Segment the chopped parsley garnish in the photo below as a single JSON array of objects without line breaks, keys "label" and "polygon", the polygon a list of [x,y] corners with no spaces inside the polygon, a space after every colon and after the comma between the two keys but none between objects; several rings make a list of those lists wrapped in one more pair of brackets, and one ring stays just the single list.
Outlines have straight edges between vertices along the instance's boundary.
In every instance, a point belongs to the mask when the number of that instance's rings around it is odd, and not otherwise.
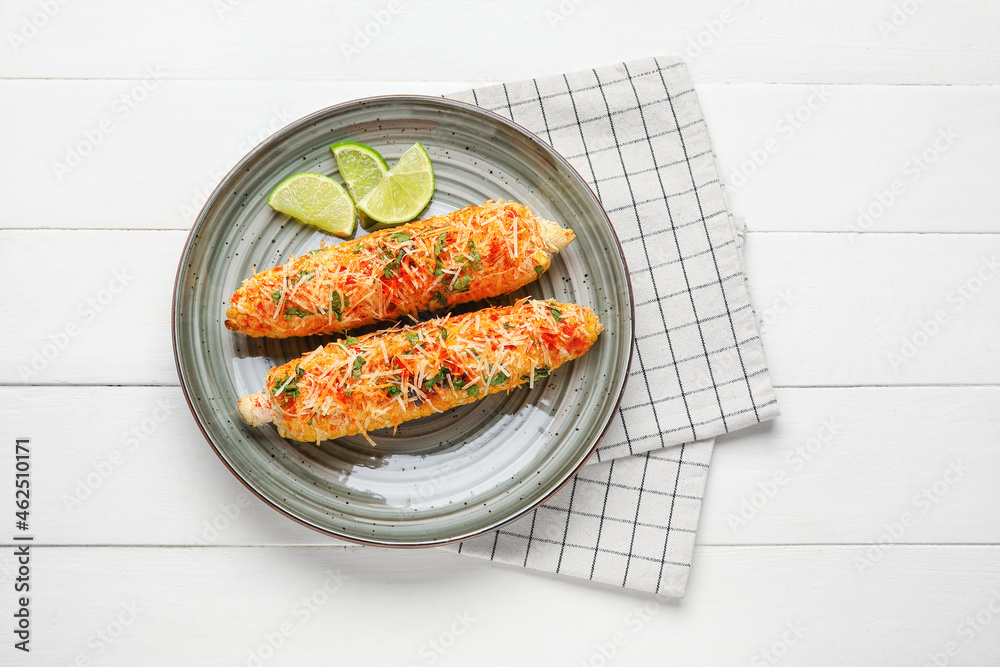
[{"label": "chopped parsley garnish", "polygon": [[349,344],[357,344],[359,341],[356,337],[352,336],[347,336],[345,341]]},{"label": "chopped parsley garnish", "polygon": [[562,317],[561,315],[561,311],[553,307],[549,306],[548,309],[557,322],[561,322]]},{"label": "chopped parsley garnish", "polygon": [[443,326],[438,325],[438,327],[441,333],[440,335],[440,339],[443,340],[447,340],[448,336],[448,332],[446,328]]},{"label": "chopped parsley garnish", "polygon": [[433,271],[433,275],[441,275],[443,272],[443,263],[440,257],[445,248],[447,237],[447,232],[443,232],[438,238],[434,249],[435,259],[435,268]]},{"label": "chopped parsley garnish", "polygon": [[290,397],[296,397],[300,395],[300,390],[297,384],[300,377],[306,372],[300,366],[295,369],[295,374],[289,382],[289,376],[283,376],[276,379],[272,393],[276,396],[283,394]]},{"label": "chopped parsley garnish", "polygon": [[342,317],[342,311],[347,309],[349,305],[349,298],[346,294],[342,296],[339,292],[333,292],[331,299],[331,309],[338,321],[341,321]]},{"label": "chopped parsley garnish", "polygon": [[352,368],[352,378],[359,378],[361,374],[363,366],[365,365],[366,361],[364,358],[359,356],[354,360]]},{"label": "chopped parsley garnish", "polygon": [[469,396],[478,397],[479,395],[479,389],[478,385],[473,385],[467,389],[467,393]]},{"label": "chopped parsley garnish", "polygon": [[315,272],[311,270],[306,270],[304,269],[299,272],[298,277],[300,279],[305,276],[310,276]]},{"label": "chopped parsley garnish", "polygon": [[412,348],[416,347],[417,341],[419,341],[419,334],[411,332],[405,332],[404,334],[411,347]]},{"label": "chopped parsley garnish", "polygon": [[[551,369],[545,365],[534,370],[534,377],[536,380],[548,377],[551,373]],[[531,379],[529,375],[524,375],[520,377],[523,381],[527,381]]]},{"label": "chopped parsley garnish", "polygon": [[540,265],[535,265],[534,268],[535,271],[537,276],[540,276],[544,271],[543,267]]},{"label": "chopped parsley garnish", "polygon": [[514,328],[513,325],[508,322],[504,321],[503,324],[505,330],[511,330]]},{"label": "chopped parsley garnish", "polygon": [[448,305],[448,300],[446,296],[439,290],[434,293],[431,303],[433,303],[436,301],[440,302],[442,306]]},{"label": "chopped parsley garnish", "polygon": [[490,386],[497,386],[507,382],[510,379],[509,376],[502,372],[498,372],[494,377],[490,383]]},{"label": "chopped parsley garnish", "polygon": [[310,250],[309,253],[310,254],[316,254],[320,252],[322,252],[323,248],[319,248],[319,249]]},{"label": "chopped parsley garnish", "polygon": [[478,272],[482,270],[482,261],[477,249],[476,245],[473,239],[470,239],[467,245],[466,251],[469,256],[471,266]]},{"label": "chopped parsley garnish", "polygon": [[465,386],[466,382],[465,378],[453,378],[452,383],[455,389],[461,389]]},{"label": "chopped parsley garnish", "polygon": [[404,232],[395,232],[397,233],[390,234],[390,238],[397,242],[401,243],[410,240],[411,234]]},{"label": "chopped parsley garnish", "polygon": [[402,392],[401,386],[396,385],[391,385],[386,388],[385,392],[388,397],[393,398],[399,396]]},{"label": "chopped parsley garnish", "polygon": [[430,391],[436,386],[445,382],[445,375],[449,370],[445,367],[441,367],[437,373],[433,377],[429,378],[423,382],[424,391]]},{"label": "chopped parsley garnish", "polygon": [[303,317],[310,316],[314,313],[295,307],[291,307],[284,310],[286,318],[294,317]]},{"label": "chopped parsley garnish", "polygon": [[400,269],[403,258],[405,253],[403,249],[400,249],[396,256],[388,255],[394,257],[385,265],[384,274],[386,278],[392,278],[396,276]]},{"label": "chopped parsley garnish", "polygon": [[352,249],[353,254],[359,254],[362,250],[362,245],[360,244],[356,244]]},{"label": "chopped parsley garnish", "polygon": [[282,290],[276,290],[271,294],[271,298],[274,303],[280,302],[283,292]]},{"label": "chopped parsley garnish", "polygon": [[473,279],[471,275],[465,275],[458,278],[454,283],[449,290],[449,292],[454,293],[468,291],[469,286]]}]

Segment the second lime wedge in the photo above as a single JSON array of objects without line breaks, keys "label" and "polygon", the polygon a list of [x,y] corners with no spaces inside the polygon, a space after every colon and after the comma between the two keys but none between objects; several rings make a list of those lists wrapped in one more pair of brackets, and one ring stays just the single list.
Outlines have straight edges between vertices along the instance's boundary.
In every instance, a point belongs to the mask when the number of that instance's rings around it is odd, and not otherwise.
[{"label": "second lime wedge", "polygon": [[382,156],[373,147],[358,142],[344,141],[329,146],[335,157],[340,174],[347,186],[349,192],[355,202],[359,201],[371,191],[389,169],[388,165]]},{"label": "second lime wedge", "polygon": [[354,233],[357,218],[355,206],[348,194],[340,184],[325,175],[309,172],[303,172],[290,177],[278,185],[269,197],[267,203],[274,209],[339,237],[348,238]]},{"label": "second lime wedge", "polygon": [[358,209],[374,221],[388,225],[401,224],[414,219],[429,203],[434,193],[434,175],[430,159],[426,151],[419,143],[416,143],[402,155],[398,161],[358,203]]}]

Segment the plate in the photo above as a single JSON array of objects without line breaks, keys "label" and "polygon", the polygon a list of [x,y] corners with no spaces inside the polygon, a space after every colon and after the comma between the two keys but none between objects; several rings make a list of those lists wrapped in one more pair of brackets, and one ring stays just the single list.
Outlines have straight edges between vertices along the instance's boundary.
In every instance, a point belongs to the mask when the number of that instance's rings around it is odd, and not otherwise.
[{"label": "plate", "polygon": [[[382,546],[432,546],[464,539],[500,526],[543,502],[569,480],[594,450],[616,412],[628,375],[633,337],[631,285],[621,248],[604,210],[579,173],[539,138],[503,117],[465,103],[418,95],[365,98],[325,109],[288,125],[255,148],[229,173],[208,200],[188,238],[177,273],[173,304],[173,344],[181,385],[200,429],[223,462],[248,488],[280,512],[316,530],[351,541]],[[537,282],[513,294],[578,303],[595,309],[606,329],[588,354],[556,370],[544,384],[495,395],[466,406],[401,425],[397,431],[372,431],[377,448],[358,436],[324,442],[321,446],[281,439],[272,425],[254,429],[243,422],[236,409],[238,397],[260,391],[269,367],[290,360],[332,339],[328,336],[280,340],[250,338],[227,330],[223,323],[229,297],[246,277],[337,239],[271,210],[265,200],[277,183],[298,172],[311,171],[338,177],[330,144],[348,139],[376,147],[391,164],[417,140],[428,150],[435,169],[436,193],[424,216],[444,213],[493,198],[523,202],[537,215],[573,228],[578,238],[554,257],[551,267]]]}]

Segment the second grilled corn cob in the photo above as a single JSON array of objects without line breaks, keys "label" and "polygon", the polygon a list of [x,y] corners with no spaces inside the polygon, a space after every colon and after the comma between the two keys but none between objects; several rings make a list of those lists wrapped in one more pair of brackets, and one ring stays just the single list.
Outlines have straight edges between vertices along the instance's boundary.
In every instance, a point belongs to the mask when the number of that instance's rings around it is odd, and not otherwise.
[{"label": "second grilled corn cob", "polygon": [[443,317],[414,326],[394,329],[331,343],[268,372],[264,391],[240,399],[238,408],[245,421],[254,426],[275,422],[281,436],[303,441],[321,441],[394,426],[406,421],[469,403],[491,394],[534,383],[558,366],[589,351],[603,327],[592,309],[572,304],[523,299],[512,306],[489,308],[453,317]]}]

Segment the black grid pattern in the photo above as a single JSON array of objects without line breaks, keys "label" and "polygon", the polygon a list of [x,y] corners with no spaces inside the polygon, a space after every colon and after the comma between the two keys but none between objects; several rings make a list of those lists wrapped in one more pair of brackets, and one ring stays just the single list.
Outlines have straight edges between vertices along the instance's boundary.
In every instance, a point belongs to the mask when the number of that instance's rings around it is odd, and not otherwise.
[{"label": "black grid pattern", "polygon": [[539,135],[565,156],[594,188],[622,241],[633,283],[636,335],[631,377],[618,414],[596,454],[571,483],[545,505],[504,528],[458,545],[458,552],[672,596],[681,596],[685,587],[714,436],[777,416],[777,409],[742,264],[742,232],[729,209],[700,107],[684,63],[673,58],[643,60],[599,69],[478,89],[450,97],[473,103],[510,118]]}]

